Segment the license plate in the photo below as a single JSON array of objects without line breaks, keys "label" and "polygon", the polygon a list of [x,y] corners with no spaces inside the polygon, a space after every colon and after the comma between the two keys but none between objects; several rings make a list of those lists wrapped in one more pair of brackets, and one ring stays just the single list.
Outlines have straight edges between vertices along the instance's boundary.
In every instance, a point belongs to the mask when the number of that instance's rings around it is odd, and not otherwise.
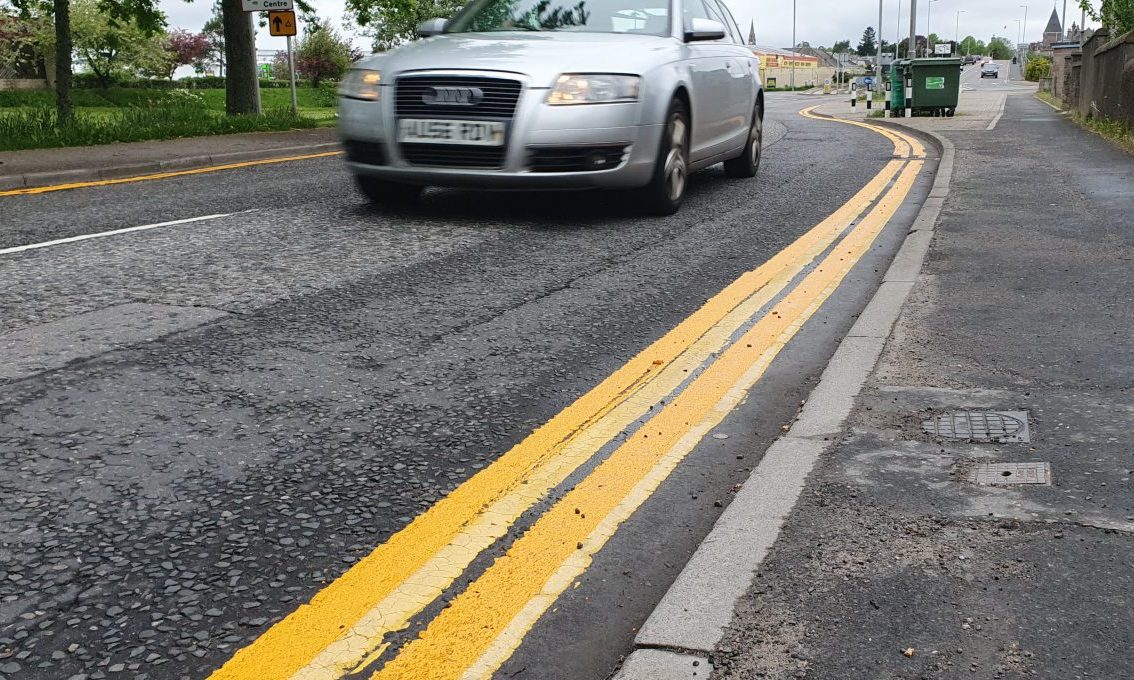
[{"label": "license plate", "polygon": [[399,124],[399,141],[405,143],[448,144],[486,146],[503,146],[505,141],[505,124],[501,122],[424,119],[400,119]]}]

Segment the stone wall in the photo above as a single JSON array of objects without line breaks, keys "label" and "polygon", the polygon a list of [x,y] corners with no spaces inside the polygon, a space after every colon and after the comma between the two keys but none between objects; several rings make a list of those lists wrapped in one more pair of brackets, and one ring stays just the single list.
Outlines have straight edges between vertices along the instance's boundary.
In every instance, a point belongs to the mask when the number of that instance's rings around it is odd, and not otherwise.
[{"label": "stone wall", "polygon": [[1100,29],[1086,41],[1082,51],[1082,64],[1078,86],[1077,108],[1080,114],[1086,116],[1093,115],[1123,121],[1134,126],[1134,31],[1114,38],[1106,29]]}]

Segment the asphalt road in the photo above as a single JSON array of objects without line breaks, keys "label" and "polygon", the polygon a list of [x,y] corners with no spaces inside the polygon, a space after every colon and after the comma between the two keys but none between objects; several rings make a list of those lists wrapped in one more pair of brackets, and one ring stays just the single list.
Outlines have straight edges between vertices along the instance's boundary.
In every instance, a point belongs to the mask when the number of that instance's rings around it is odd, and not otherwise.
[{"label": "asphalt road", "polygon": [[[323,159],[164,180],[1,199],[0,249],[214,214],[219,217],[0,255],[0,365],[0,678],[204,677],[383,541],[699,307],[737,276],[763,263],[844,203],[891,158],[891,144],[873,132],[798,117],[808,98],[771,98],[765,161],[757,181],[727,180],[718,168],[695,175],[684,210],[669,219],[641,218],[610,194],[493,194],[432,190],[421,205],[395,214],[374,211],[356,194],[338,159]],[[789,419],[876,282],[877,273],[904,230],[898,224],[776,363],[744,409],[724,424],[736,434],[701,446],[599,554],[585,579],[542,619],[500,673],[501,677],[603,678],[610,674],[644,620],[768,442]]]}]

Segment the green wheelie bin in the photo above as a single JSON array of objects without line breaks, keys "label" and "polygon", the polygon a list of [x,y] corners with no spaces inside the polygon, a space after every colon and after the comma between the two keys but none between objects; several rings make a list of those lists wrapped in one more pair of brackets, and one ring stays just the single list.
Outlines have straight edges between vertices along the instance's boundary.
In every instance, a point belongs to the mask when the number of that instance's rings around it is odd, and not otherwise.
[{"label": "green wheelie bin", "polygon": [[912,108],[915,115],[953,116],[958,105],[960,88],[961,62],[960,58],[921,58],[910,60],[908,67],[912,74]]}]

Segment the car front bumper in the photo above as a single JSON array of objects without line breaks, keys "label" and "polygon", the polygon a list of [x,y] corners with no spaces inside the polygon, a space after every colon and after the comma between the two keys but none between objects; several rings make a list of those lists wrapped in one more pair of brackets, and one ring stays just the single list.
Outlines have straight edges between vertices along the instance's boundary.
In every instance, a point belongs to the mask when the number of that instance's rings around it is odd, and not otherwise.
[{"label": "car front bumper", "polygon": [[[352,173],[423,185],[500,189],[634,188],[644,186],[652,177],[662,133],[662,123],[639,120],[641,107],[636,103],[552,107],[544,103],[546,89],[527,89],[521,94],[514,117],[508,123],[503,160],[494,168],[440,167],[410,163],[397,140],[392,87],[384,87],[378,103],[343,98],[340,102],[340,136],[348,150],[347,164]],[[562,153],[569,150],[584,154],[601,152],[614,159],[600,169],[540,171],[533,157],[541,153]]]}]

